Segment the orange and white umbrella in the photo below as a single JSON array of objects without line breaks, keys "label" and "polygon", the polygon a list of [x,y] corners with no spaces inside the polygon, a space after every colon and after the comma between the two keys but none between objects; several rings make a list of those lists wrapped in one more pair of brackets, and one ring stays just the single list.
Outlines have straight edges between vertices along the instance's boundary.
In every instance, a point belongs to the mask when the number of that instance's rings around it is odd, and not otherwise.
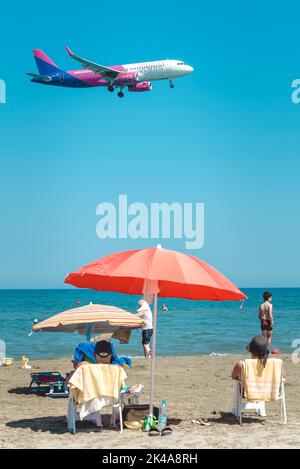
[{"label": "orange and white umbrella", "polygon": [[141,328],[144,323],[142,319],[131,313],[120,308],[113,306],[93,304],[79,307],[59,313],[33,326],[33,332],[43,331],[52,332],[78,332],[85,335],[89,338],[94,334],[112,333],[114,338],[118,338],[123,341],[127,342],[126,337],[130,336],[129,332],[133,329]]}]

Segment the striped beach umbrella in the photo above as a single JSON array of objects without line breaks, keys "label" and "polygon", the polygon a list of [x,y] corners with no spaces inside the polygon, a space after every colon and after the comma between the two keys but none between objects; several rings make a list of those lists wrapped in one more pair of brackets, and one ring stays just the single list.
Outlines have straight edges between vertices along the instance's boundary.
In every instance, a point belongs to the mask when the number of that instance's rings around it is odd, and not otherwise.
[{"label": "striped beach umbrella", "polygon": [[33,326],[33,332],[43,331],[52,332],[76,332],[86,335],[88,339],[94,334],[104,334],[109,333],[113,334],[113,338],[116,338],[124,342],[128,342],[131,330],[140,328],[144,323],[142,319],[131,313],[120,308],[113,306],[95,304],[91,304],[71,309],[57,314]]}]

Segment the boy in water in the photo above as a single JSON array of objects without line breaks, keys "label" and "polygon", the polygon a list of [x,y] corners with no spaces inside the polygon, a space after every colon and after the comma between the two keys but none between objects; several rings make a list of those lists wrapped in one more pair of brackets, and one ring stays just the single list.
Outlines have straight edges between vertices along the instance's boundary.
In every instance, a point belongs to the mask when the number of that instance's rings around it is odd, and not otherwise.
[{"label": "boy in water", "polygon": [[273,327],[274,323],[273,318],[272,303],[271,305],[272,298],[272,294],[267,291],[263,293],[263,297],[264,301],[259,307],[259,318],[261,322],[261,325],[262,335],[267,338],[267,345],[268,351],[270,351],[272,334]]}]

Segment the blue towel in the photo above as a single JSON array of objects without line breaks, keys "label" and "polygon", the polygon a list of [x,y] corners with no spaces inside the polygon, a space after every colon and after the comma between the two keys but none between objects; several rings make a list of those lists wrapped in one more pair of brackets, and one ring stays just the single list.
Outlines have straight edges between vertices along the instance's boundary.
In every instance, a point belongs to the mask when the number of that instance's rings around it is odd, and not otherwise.
[{"label": "blue towel", "polygon": [[88,357],[94,364],[95,362],[94,351],[95,347],[95,343],[88,342],[84,342],[78,344],[75,349],[74,356],[74,360],[79,362],[83,361],[84,355]]},{"label": "blue towel", "polygon": [[[95,362],[94,354],[95,346],[97,344],[90,342],[84,342],[78,344],[75,349],[74,356],[74,360],[80,362],[83,360],[85,354],[94,364]],[[111,342],[112,353],[113,357],[112,364],[116,364],[120,365],[127,364],[130,368],[132,364],[132,360],[128,357],[124,356],[118,357],[117,353],[113,344]]]},{"label": "blue towel", "polygon": [[112,364],[116,364],[121,365],[125,364],[131,367],[132,363],[132,361],[130,357],[124,356],[118,357],[118,356],[113,344],[111,343],[112,352],[113,356]]}]

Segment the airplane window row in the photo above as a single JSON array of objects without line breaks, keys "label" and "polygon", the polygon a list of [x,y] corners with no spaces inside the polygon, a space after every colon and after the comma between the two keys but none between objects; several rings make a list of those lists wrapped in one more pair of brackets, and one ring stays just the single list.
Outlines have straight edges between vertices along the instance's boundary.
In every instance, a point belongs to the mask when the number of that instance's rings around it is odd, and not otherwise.
[{"label": "airplane window row", "polygon": [[161,68],[165,65],[163,64],[159,64],[157,65],[146,65],[137,67],[133,67],[128,70],[132,70],[147,69],[151,68],[153,69],[154,68]]}]

